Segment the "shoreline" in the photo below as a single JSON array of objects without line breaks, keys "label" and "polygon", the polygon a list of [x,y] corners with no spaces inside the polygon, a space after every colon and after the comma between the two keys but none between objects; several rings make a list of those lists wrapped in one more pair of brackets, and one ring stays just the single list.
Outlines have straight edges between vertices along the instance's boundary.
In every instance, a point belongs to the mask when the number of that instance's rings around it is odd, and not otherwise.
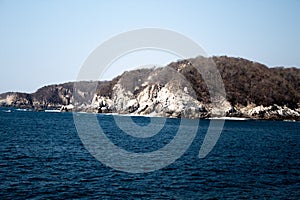
[{"label": "shoreline", "polygon": [[293,118],[285,119],[280,119],[264,118],[260,118],[240,117],[232,117],[228,116],[212,117],[194,118],[174,117],[168,117],[156,115],[141,115],[133,113],[127,113],[129,114],[121,113],[98,113],[94,112],[76,111],[63,111],[56,109],[50,109],[40,110],[30,109],[11,107],[0,107],[0,110],[5,113],[11,113],[15,111],[18,112],[35,112],[56,113],[63,113],[82,114],[86,114],[107,115],[112,115],[128,117],[139,117],[156,118],[177,119],[182,119],[180,118],[187,119],[210,120],[214,120],[235,121],[272,121],[293,122],[300,122],[300,120],[292,119]]}]

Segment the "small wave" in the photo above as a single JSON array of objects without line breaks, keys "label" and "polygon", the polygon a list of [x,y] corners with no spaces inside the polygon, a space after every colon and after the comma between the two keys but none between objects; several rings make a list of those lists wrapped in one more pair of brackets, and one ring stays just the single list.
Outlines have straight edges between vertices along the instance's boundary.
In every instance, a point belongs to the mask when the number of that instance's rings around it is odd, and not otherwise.
[{"label": "small wave", "polygon": [[30,111],[27,109],[22,109],[18,108],[18,109],[15,110],[17,111]]}]

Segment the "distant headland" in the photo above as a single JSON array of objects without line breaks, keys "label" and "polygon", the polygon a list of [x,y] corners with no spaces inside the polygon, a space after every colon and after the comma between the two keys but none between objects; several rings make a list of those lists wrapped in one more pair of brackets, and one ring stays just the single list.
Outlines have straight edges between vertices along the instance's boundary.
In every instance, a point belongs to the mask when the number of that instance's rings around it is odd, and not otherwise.
[{"label": "distant headland", "polygon": [[[300,121],[300,69],[296,68],[287,68],[281,67],[269,68],[262,64],[241,58],[236,58],[224,56],[214,57],[209,58],[199,57],[173,62],[166,66],[161,68],[139,69],[126,72],[110,81],[89,81],[71,82],[45,86],[30,94],[26,93],[10,92],[0,94],[0,107],[12,107],[24,109],[31,109],[39,111],[51,110],[58,111],[79,111],[101,113],[112,113],[169,117],[200,118],[211,118],[212,109],[210,95],[206,83],[195,66],[202,67],[202,64],[208,59],[212,59],[220,73],[223,81],[226,92],[226,99],[222,100],[221,106],[225,111],[224,116],[242,118],[276,120],[291,120]],[[171,74],[179,74],[179,79]]]}]

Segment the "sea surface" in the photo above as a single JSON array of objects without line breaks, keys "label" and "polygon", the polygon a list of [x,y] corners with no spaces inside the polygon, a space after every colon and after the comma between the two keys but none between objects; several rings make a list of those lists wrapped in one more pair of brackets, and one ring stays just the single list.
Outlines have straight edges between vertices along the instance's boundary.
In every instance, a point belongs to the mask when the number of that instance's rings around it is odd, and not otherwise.
[{"label": "sea surface", "polygon": [[[226,121],[221,135],[215,147],[205,158],[199,159],[198,153],[209,125],[210,120],[200,120],[197,133],[192,143],[182,156],[174,162],[161,169],[146,173],[129,173],[110,168],[93,157],[83,144],[77,132],[74,122],[72,113],[52,113],[14,110],[16,109],[0,108],[0,199],[300,199],[300,122],[264,121]],[[144,153],[155,151],[167,145],[174,137],[180,123],[180,119],[161,119],[166,121],[163,128],[157,135],[147,138],[135,138],[124,133],[116,124],[112,115],[103,115],[97,114],[96,116],[100,125],[109,139],[116,145],[129,152]],[[150,118],[144,117],[131,117],[138,126],[147,126],[150,122]],[[130,117],[122,116],[125,122]]]}]

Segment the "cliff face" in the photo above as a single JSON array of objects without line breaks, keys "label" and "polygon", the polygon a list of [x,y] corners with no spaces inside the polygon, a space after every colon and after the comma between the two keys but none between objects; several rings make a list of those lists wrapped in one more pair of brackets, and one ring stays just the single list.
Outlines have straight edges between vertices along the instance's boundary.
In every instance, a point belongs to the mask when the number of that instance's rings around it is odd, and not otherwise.
[{"label": "cliff face", "polygon": [[0,106],[11,106],[21,108],[29,108],[38,110],[51,109],[57,109],[83,111],[105,113],[110,112],[114,112],[126,114],[130,113],[135,114],[171,117],[204,118],[210,116],[212,109],[210,96],[206,83],[195,67],[196,65],[209,74],[209,70],[205,64],[213,59],[220,73],[223,80],[226,92],[226,99],[218,99],[222,108],[226,111],[226,116],[255,118],[262,119],[291,119],[300,120],[300,69],[294,68],[269,68],[261,64],[240,58],[223,57],[213,57],[209,59],[201,57],[174,62],[163,68],[149,69],[139,69],[124,73],[111,81],[99,82],[80,82],[46,86],[31,94],[19,93],[5,93],[0,95]]},{"label": "cliff face", "polygon": [[39,89],[34,93],[30,94],[23,93],[13,92],[4,93],[0,95],[0,106],[10,106],[19,108],[23,108],[39,110],[50,109],[59,109],[63,105],[67,105],[71,102],[72,98],[73,87],[73,83],[64,83],[66,84],[54,85],[46,86]]}]

